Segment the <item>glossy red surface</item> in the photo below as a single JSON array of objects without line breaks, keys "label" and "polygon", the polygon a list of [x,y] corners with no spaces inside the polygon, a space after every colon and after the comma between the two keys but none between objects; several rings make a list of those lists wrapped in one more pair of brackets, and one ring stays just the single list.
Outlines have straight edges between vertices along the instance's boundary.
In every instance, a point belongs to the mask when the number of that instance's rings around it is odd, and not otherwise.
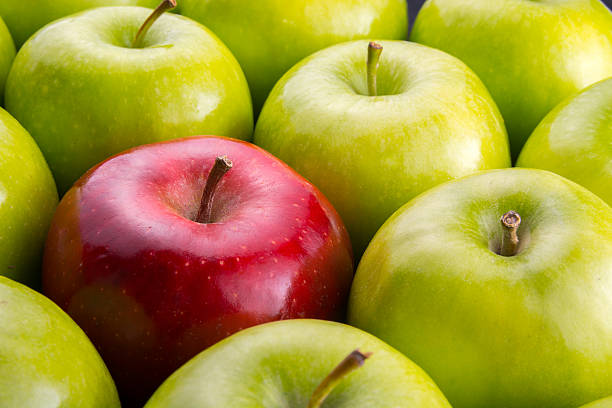
[{"label": "glossy red surface", "polygon": [[[353,272],[352,256],[348,236],[338,215],[321,193],[282,162],[251,144],[217,137],[198,137],[139,147],[109,159],[83,176],[63,198],[55,215],[46,246],[43,278],[44,292],[72,316],[96,345],[109,368],[127,405],[142,403],[169,374],[198,352],[238,330],[272,320],[307,317],[342,321]],[[203,225],[194,221],[208,173],[218,155],[227,155],[235,164],[218,185],[213,207],[213,223]]]}]

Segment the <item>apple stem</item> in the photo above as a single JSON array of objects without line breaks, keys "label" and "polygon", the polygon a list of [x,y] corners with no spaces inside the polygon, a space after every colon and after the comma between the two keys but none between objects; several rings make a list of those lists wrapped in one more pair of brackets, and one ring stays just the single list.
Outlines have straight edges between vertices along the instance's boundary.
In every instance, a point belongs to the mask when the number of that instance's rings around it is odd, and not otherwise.
[{"label": "apple stem", "polygon": [[339,382],[350,373],[363,365],[366,359],[370,357],[373,353],[362,353],[358,350],[354,350],[341,362],[336,366],[333,370],[319,385],[312,395],[307,408],[320,408],[325,399]]},{"label": "apple stem", "polygon": [[379,61],[383,48],[380,44],[374,42],[370,42],[368,46],[367,71],[367,76],[368,92],[370,96],[377,96],[377,72],[379,65]]},{"label": "apple stem", "polygon": [[228,156],[220,156],[215,159],[215,162],[209,173],[201,199],[199,210],[197,215],[195,221],[199,223],[211,223],[212,208],[213,200],[217,185],[221,179],[233,166],[233,162],[226,157]]},{"label": "apple stem", "polygon": [[155,10],[151,13],[139,29],[132,43],[132,48],[142,48],[142,44],[147,33],[149,29],[162,14],[167,11],[177,6],[176,0],[162,0]]},{"label": "apple stem", "polygon": [[517,233],[519,227],[521,223],[521,217],[516,211],[510,211],[501,216],[501,222],[503,229],[500,252],[499,254],[507,257],[516,255],[518,253],[519,245],[519,239]]}]

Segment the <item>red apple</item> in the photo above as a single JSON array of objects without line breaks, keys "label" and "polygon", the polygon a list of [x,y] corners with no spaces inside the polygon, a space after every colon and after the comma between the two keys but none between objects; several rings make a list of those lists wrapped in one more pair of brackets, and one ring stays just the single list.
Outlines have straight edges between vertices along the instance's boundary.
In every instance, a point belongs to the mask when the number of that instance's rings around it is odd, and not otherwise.
[{"label": "red apple", "polygon": [[[353,271],[352,251],[345,227],[329,202],[317,189],[275,157],[249,143],[217,137],[197,137],[138,147],[108,159],[84,175],[63,198],[56,212],[46,245],[43,278],[44,292],[64,309],[84,330],[99,350],[116,381],[125,405],[142,403],[168,375],[197,353],[225,337],[244,328],[273,320],[306,317],[333,320],[343,319]],[[226,155],[234,165],[224,176],[221,171],[224,161],[215,159]],[[200,214],[206,200],[212,203],[210,217]]]}]

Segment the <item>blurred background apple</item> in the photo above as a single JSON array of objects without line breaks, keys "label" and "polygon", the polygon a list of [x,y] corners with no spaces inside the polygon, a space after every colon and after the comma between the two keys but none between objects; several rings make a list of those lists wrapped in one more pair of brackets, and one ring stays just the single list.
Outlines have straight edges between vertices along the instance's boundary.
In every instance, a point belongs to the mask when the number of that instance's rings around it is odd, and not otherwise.
[{"label": "blurred background apple", "polygon": [[233,0],[179,0],[179,7],[182,14],[202,23],[215,32],[234,54],[244,70],[252,93],[254,109],[257,114],[274,85],[293,65],[314,52],[340,42],[367,38],[390,39],[407,39],[408,34],[407,7],[405,0],[261,0],[255,1]]},{"label": "blurred background apple", "polygon": [[160,3],[160,0],[2,0],[0,3],[0,15],[5,21],[14,39],[16,47],[20,48],[25,41],[40,28],[48,23],[65,16],[84,10],[96,7],[120,5],[135,5],[154,8]]}]

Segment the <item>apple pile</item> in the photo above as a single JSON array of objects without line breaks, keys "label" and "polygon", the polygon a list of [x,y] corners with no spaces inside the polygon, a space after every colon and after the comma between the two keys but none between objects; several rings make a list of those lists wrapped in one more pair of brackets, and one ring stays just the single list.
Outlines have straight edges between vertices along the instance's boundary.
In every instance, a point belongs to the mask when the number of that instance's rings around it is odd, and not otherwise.
[{"label": "apple pile", "polygon": [[222,407],[599,408],[612,407],[612,14],[600,0],[426,0],[409,35],[406,0],[63,0],[0,0],[0,389],[0,407],[131,408],[215,408]]}]

